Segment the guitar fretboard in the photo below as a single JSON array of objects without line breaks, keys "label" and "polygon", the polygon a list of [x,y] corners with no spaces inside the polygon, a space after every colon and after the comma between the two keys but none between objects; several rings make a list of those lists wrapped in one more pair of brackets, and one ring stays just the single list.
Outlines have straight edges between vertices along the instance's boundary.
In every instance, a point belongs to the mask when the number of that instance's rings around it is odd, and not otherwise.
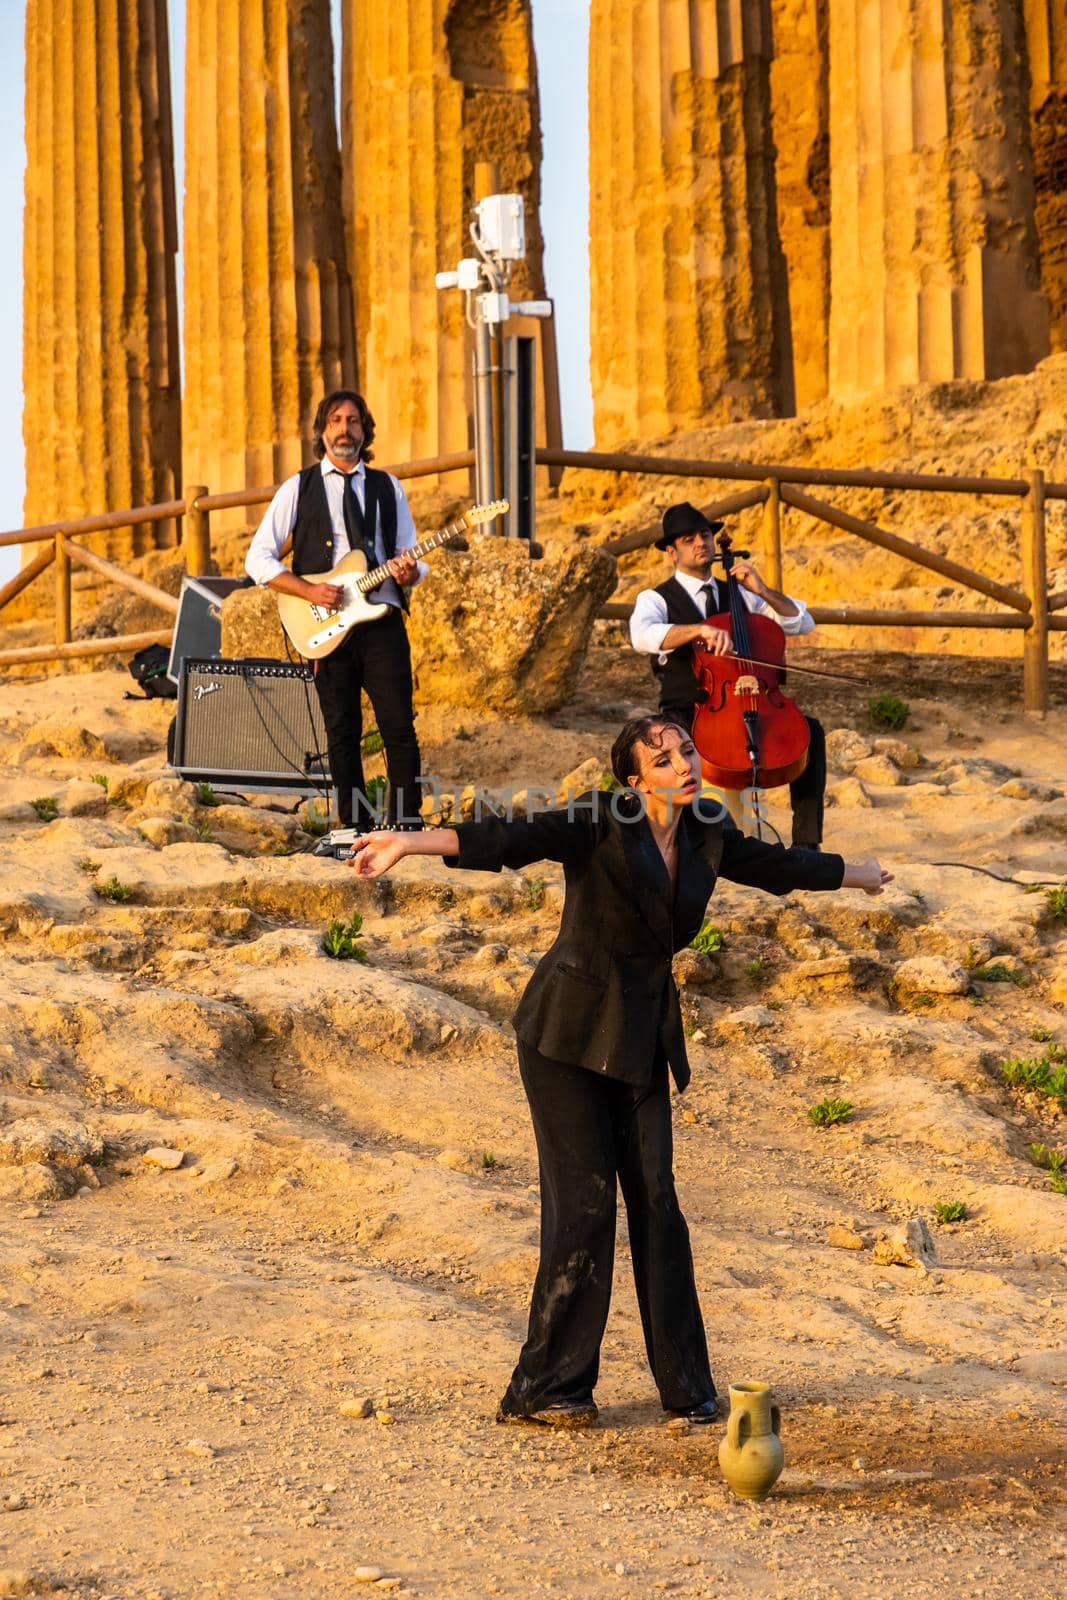
[{"label": "guitar fretboard", "polygon": [[[411,548],[410,554],[417,559],[457,537],[470,526],[467,517],[462,517],[456,522],[432,533]],[[356,580],[355,586],[360,592],[365,594],[373,590],[391,576],[388,565],[383,564],[369,571]]]}]

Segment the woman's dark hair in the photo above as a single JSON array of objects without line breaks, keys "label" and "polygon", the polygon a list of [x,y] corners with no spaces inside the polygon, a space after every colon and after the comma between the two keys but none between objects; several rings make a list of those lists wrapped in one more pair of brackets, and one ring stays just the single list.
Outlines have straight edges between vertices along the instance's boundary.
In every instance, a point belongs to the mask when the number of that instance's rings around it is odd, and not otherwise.
[{"label": "woman's dark hair", "polygon": [[313,453],[318,460],[322,460],[326,452],[323,437],[325,427],[331,413],[340,405],[348,401],[359,411],[363,432],[363,442],[359,458],[366,463],[373,459],[373,451],[369,448],[375,436],[375,422],[363,396],[352,390],[337,390],[326,395],[319,404],[312,424],[313,444]]},{"label": "woman's dark hair", "polygon": [[622,727],[612,746],[610,756],[612,772],[619,784],[625,788],[629,778],[638,774],[639,768],[635,747],[639,742],[655,749],[661,748],[663,732],[668,728],[675,728],[687,738],[691,737],[685,728],[668,716],[662,715],[649,715],[630,719]]}]

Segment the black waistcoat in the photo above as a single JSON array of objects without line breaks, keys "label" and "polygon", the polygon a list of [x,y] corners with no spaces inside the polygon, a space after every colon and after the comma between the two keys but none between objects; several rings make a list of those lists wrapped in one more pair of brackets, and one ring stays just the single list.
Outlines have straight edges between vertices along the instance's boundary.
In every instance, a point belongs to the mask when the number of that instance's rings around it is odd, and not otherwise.
[{"label": "black waistcoat", "polygon": [[[298,576],[319,572],[329,572],[335,564],[333,549],[333,530],[321,465],[316,463],[301,471],[295,520],[292,531],[292,571]],[[360,509],[358,498],[353,493],[353,506],[367,549],[373,552],[375,530],[380,527],[387,561],[396,555],[397,515],[396,497],[389,474],[368,467],[365,471],[365,510]],[[370,557],[370,565],[376,564],[375,557]]]},{"label": "black waistcoat", "polygon": [[[691,706],[706,699],[705,692],[699,688],[692,666],[692,644],[687,644],[668,652],[666,663],[661,665],[656,654],[651,655],[652,672],[660,684],[660,708]],[[697,603],[673,575],[654,590],[665,600],[668,623],[672,626],[688,626],[705,620]]]}]

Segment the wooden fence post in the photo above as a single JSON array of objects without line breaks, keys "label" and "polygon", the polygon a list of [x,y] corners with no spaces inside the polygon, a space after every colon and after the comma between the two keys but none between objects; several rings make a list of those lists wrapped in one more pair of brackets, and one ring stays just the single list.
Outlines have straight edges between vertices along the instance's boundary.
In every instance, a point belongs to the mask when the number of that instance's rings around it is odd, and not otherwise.
[{"label": "wooden fence post", "polygon": [[192,486],[186,491],[184,524],[182,541],[186,571],[188,576],[201,576],[210,574],[211,564],[210,513],[197,508],[196,502],[201,497],[206,497],[209,492],[207,486]]},{"label": "wooden fence post", "polygon": [[72,610],[71,605],[71,565],[70,558],[62,547],[62,536],[57,533],[55,540],[55,643],[59,645],[69,643],[71,639]]},{"label": "wooden fence post", "polygon": [[771,477],[767,482],[768,496],[764,504],[762,517],[763,557],[767,575],[766,581],[772,589],[782,591],[782,565],[779,480]]},{"label": "wooden fence post", "polygon": [[1045,717],[1048,709],[1048,662],[1049,658],[1048,583],[1046,553],[1044,474],[1040,469],[1028,469],[1025,474],[1029,487],[1022,506],[1021,533],[1022,589],[1030,601],[1030,623],[1024,635],[1024,712],[1037,720]]}]

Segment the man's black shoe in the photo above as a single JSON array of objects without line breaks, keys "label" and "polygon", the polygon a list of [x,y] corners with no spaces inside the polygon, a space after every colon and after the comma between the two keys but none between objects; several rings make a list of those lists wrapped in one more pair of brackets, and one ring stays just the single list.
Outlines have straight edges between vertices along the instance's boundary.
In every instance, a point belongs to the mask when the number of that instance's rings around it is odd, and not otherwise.
[{"label": "man's black shoe", "polygon": [[506,1409],[503,1403],[499,1406],[496,1418],[497,1423],[527,1423],[561,1429],[589,1427],[598,1422],[599,1412],[594,1402],[590,1401],[582,1403],[559,1402],[549,1403],[532,1412],[517,1414]]},{"label": "man's black shoe", "polygon": [[713,1397],[692,1407],[669,1409],[666,1414],[672,1418],[682,1418],[695,1425],[701,1425],[713,1423],[719,1418],[719,1397]]}]

